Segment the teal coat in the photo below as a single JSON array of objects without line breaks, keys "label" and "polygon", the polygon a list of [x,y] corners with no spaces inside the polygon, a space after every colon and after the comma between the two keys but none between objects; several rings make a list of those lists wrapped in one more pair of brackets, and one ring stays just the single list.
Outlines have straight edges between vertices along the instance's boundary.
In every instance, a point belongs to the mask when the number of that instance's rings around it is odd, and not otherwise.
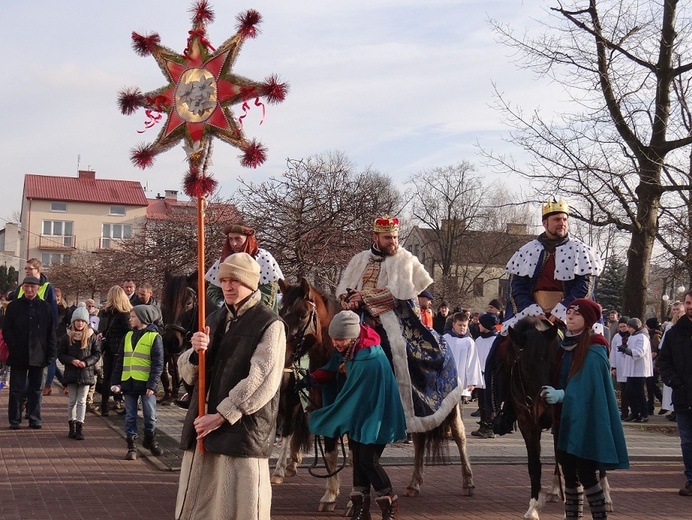
[{"label": "teal coat", "polygon": [[[312,433],[329,437],[338,437],[346,433],[352,439],[363,444],[386,444],[406,437],[404,413],[393,372],[385,354],[380,345],[363,348],[355,353],[355,357],[346,362],[346,370],[347,376],[334,401],[313,412],[310,416],[309,426]],[[336,371],[343,357],[336,351],[328,364],[322,368],[326,371]]]},{"label": "teal coat", "polygon": [[[565,391],[558,434],[558,449],[583,459],[597,461],[600,469],[629,469],[628,455],[618,407],[611,379],[609,361],[606,347],[602,345],[592,345],[587,353],[582,370],[573,376],[565,385],[561,384]],[[572,356],[572,352],[565,352],[563,359],[563,367],[561,380],[565,378]]]}]

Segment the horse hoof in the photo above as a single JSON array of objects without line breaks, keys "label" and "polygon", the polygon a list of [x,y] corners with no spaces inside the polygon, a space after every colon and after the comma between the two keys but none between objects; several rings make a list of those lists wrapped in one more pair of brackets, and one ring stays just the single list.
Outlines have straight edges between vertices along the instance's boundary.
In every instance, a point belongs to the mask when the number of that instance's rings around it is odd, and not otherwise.
[{"label": "horse hoof", "polygon": [[473,496],[474,492],[474,487],[464,487],[466,488],[462,488],[462,492],[461,495],[464,496]]},{"label": "horse hoof", "polygon": [[605,507],[607,512],[612,512],[614,511],[613,507],[613,503],[611,501],[610,503],[606,502]]},{"label": "horse hoof", "polygon": [[419,489],[411,488],[412,487],[407,487],[404,493],[404,496],[409,497],[414,497],[419,496],[420,492]]},{"label": "horse hoof", "polygon": [[271,477],[271,483],[274,484],[282,484],[284,480],[283,477],[275,475]]},{"label": "horse hoof", "polygon": [[318,507],[318,512],[333,512],[335,508],[335,502],[321,502]]},{"label": "horse hoof", "polygon": [[545,495],[545,502],[557,502],[559,501],[559,497],[558,494],[552,493]]},{"label": "horse hoof", "polygon": [[295,469],[291,469],[287,468],[285,471],[285,477],[292,477],[296,476],[297,472]]}]

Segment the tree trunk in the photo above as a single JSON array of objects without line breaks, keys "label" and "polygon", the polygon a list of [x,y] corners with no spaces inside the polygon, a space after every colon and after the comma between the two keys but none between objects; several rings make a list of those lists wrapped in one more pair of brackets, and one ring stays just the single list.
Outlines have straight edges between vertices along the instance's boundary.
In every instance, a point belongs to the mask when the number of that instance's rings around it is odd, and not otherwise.
[{"label": "tree trunk", "polygon": [[[653,247],[657,232],[658,220],[658,211],[660,200],[660,193],[651,183],[641,182],[636,191],[639,196],[637,204],[637,222],[640,227],[632,232],[631,241],[627,253],[628,262],[624,293],[623,308],[623,314],[641,319],[645,318],[647,291],[649,285],[650,263]],[[655,173],[648,175],[642,170],[642,180],[656,177]]]}]

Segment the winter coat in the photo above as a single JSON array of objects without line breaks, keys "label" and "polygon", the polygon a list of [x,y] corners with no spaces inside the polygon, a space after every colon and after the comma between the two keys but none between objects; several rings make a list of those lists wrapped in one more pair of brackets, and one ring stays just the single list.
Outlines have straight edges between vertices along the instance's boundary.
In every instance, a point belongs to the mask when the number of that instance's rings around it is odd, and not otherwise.
[{"label": "winter coat", "polygon": [[116,355],[119,351],[124,337],[131,329],[129,322],[129,312],[121,312],[111,308],[105,308],[101,313],[101,318],[98,332],[103,335],[101,344],[103,354]]},{"label": "winter coat", "polygon": [[666,332],[664,347],[660,349],[656,362],[663,382],[672,389],[672,400],[675,411],[688,410],[692,409],[692,320],[683,315],[671,329]]},{"label": "winter coat", "polygon": [[624,368],[628,377],[649,377],[653,376],[653,364],[650,341],[648,336],[642,328],[629,337],[626,346],[632,350],[632,356],[626,355],[624,362]]},{"label": "winter coat", "polygon": [[[101,349],[95,333],[89,328],[85,326],[84,333],[88,336],[86,348],[82,348],[82,343],[81,339],[73,339],[75,332],[69,329],[66,335],[61,338],[58,348],[58,358],[64,365],[63,380],[63,384],[70,384],[89,385],[93,383],[93,379],[96,374],[96,365],[101,356]],[[75,360],[83,361],[87,366],[83,368],[78,368],[71,363]]]},{"label": "winter coat", "polygon": [[3,328],[3,337],[9,348],[9,357],[7,362],[8,366],[27,367],[46,367],[56,359],[57,351],[56,328],[51,306],[37,296],[30,300],[23,296],[10,302],[7,308]]},{"label": "winter coat", "polygon": [[[124,350],[124,342],[121,342],[118,352],[117,364],[113,372],[112,380],[112,384],[121,386],[121,390],[123,394],[129,394],[144,395],[148,389],[157,391],[163,369],[164,363],[163,343],[161,336],[157,334],[151,349],[151,363],[148,381],[139,381],[132,378],[122,381],[121,380],[123,370]],[[143,329],[133,330],[132,344],[134,349],[137,342],[145,332],[158,332],[157,326],[153,324],[149,324]]]}]

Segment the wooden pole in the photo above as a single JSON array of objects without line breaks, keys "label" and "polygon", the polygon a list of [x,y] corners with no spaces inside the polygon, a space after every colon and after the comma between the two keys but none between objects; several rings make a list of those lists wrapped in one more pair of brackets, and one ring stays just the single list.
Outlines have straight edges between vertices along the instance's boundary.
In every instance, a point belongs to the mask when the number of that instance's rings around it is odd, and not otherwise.
[{"label": "wooden pole", "polygon": [[[197,282],[198,290],[198,315],[199,331],[204,332],[206,327],[205,316],[206,318],[205,305],[206,295],[204,278],[205,274],[205,205],[206,201],[204,195],[198,195],[197,202],[198,246],[198,278]],[[206,414],[206,351],[201,349],[198,353],[199,358],[198,371],[198,415],[201,417]],[[200,439],[198,446],[200,452],[204,452],[204,446],[203,439]]]}]

